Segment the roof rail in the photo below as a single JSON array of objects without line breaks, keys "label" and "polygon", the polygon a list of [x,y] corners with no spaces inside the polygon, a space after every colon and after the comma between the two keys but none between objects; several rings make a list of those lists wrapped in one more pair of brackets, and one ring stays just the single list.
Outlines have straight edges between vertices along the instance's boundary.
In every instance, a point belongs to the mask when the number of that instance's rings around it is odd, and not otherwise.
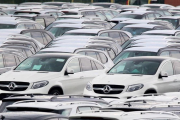
[{"label": "roof rail", "polygon": [[25,103],[29,103],[36,102],[34,103],[39,102],[50,102],[47,100],[22,100],[24,101],[19,101],[12,104],[18,104]]},{"label": "roof rail", "polygon": [[79,114],[88,113],[95,113],[100,112],[98,113],[107,112],[122,112],[124,111],[116,110],[93,110],[89,111],[78,112]]}]

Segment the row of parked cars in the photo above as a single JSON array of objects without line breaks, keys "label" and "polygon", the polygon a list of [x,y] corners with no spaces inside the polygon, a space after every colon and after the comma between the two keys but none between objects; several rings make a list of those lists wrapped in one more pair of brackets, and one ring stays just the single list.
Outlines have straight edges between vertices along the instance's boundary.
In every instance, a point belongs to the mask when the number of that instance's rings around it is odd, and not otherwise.
[{"label": "row of parked cars", "polygon": [[175,7],[167,4],[145,4],[141,6],[128,5],[124,5],[113,3],[94,3],[90,4],[80,3],[56,2],[47,2],[43,3],[37,2],[26,2],[18,5],[14,4],[0,4],[0,87],[0,98],[2,101],[0,108],[0,119],[5,120],[20,119],[55,120],[67,119],[74,120],[121,120],[125,119],[136,120],[143,120],[147,119],[158,120],[179,120],[180,78],[180,22],[180,17],[179,6]]}]

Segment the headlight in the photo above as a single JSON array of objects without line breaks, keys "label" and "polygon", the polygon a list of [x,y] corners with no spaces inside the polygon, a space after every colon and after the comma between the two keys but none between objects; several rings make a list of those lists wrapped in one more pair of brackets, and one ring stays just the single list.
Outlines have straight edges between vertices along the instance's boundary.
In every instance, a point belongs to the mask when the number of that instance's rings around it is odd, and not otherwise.
[{"label": "headlight", "polygon": [[134,84],[136,85],[132,85],[128,86],[127,92],[131,92],[136,91],[142,88],[143,88],[144,85],[142,84]]},{"label": "headlight", "polygon": [[33,89],[37,89],[45,86],[50,82],[46,81],[41,81],[33,83],[32,88]]},{"label": "headlight", "polygon": [[89,81],[86,86],[86,88],[88,91],[92,91],[92,85]]}]

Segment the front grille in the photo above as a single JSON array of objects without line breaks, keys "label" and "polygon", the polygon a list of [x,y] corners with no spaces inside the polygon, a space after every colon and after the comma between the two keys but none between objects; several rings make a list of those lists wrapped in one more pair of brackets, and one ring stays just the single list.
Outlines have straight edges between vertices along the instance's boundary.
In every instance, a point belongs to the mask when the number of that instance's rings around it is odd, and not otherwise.
[{"label": "front grille", "polygon": [[[123,90],[125,87],[126,86],[120,85],[114,85],[100,84],[94,84],[93,87],[94,92],[100,94],[120,94]],[[104,90],[106,86],[107,88],[108,86],[108,90],[106,91]]]},{"label": "front grille", "polygon": [[[9,91],[25,91],[28,87],[30,83],[26,82],[21,82],[7,81],[1,81],[0,84],[0,90]],[[13,84],[11,87],[10,84]]]}]

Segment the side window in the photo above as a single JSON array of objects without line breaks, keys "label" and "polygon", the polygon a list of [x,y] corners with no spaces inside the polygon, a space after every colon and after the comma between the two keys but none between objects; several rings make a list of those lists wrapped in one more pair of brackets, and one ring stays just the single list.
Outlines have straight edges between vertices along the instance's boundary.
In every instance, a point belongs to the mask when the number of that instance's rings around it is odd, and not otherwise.
[{"label": "side window", "polygon": [[170,56],[169,51],[165,51],[161,53],[160,56],[170,57],[168,56]]},{"label": "side window", "polygon": [[103,33],[98,36],[109,37],[109,34],[106,32]]},{"label": "side window", "polygon": [[115,55],[114,51],[110,48],[107,48],[107,52],[111,59],[114,59],[116,55]]},{"label": "side window", "polygon": [[104,64],[108,62],[108,60],[105,54],[103,53],[99,53],[100,59],[101,57],[101,62]]},{"label": "side window", "polygon": [[176,36],[180,37],[180,33],[179,32]]},{"label": "side window", "polygon": [[21,24],[17,25],[17,28],[20,29],[26,29],[24,24]]},{"label": "side window", "polygon": [[97,70],[97,68],[94,61],[91,60],[91,62],[93,70]]},{"label": "side window", "polygon": [[46,18],[45,17],[46,25],[47,26],[56,20],[54,19],[56,18],[50,17]]},{"label": "side window", "polygon": [[18,56],[15,56],[16,64],[17,65],[21,62]]},{"label": "side window", "polygon": [[125,42],[124,38],[121,33],[119,33],[120,39],[118,42],[119,42],[119,45],[121,45]]},{"label": "side window", "polygon": [[15,57],[13,55],[9,54],[5,54],[4,57],[5,62],[5,66],[8,67],[16,66],[16,64]]},{"label": "side window", "polygon": [[85,55],[86,55],[85,52],[81,51],[83,52],[79,52],[76,54]]},{"label": "side window", "polygon": [[175,69],[175,74],[180,74],[180,61],[175,60],[174,62],[173,60],[173,64]]},{"label": "side window", "polygon": [[47,45],[49,43],[46,38],[44,34],[42,34],[43,40],[44,45]]},{"label": "side window", "polygon": [[106,17],[100,12],[95,12],[96,15],[102,19],[100,20],[106,20]]},{"label": "side window", "polygon": [[124,33],[121,33],[124,38],[125,41],[129,40],[129,36]]},{"label": "side window", "polygon": [[25,24],[27,30],[28,29],[34,29],[33,24]]},{"label": "side window", "polygon": [[147,15],[149,19],[150,20],[154,20],[155,18],[154,14],[149,14]]},{"label": "side window", "polygon": [[156,13],[154,14],[155,16],[155,18],[161,17],[161,15]]},{"label": "side window", "polygon": [[81,65],[82,71],[88,71],[92,70],[92,68],[91,64],[90,59],[86,58],[81,58]]},{"label": "side window", "polygon": [[162,68],[162,71],[167,72],[168,76],[174,75],[173,74],[173,67],[172,62],[169,61],[166,63],[165,64]]},{"label": "side window", "polygon": [[1,53],[0,55],[0,68],[3,68],[4,66],[3,57]]},{"label": "side window", "polygon": [[50,41],[52,41],[52,39],[48,34],[44,33],[45,36],[49,44]]},{"label": "side window", "polygon": [[44,44],[43,39],[41,32],[31,32],[32,38],[36,39],[37,40],[41,43]]},{"label": "side window", "polygon": [[101,70],[105,68],[100,64],[96,62],[95,63],[95,64],[98,70]]},{"label": "side window", "polygon": [[178,51],[171,51],[171,57],[177,58],[180,59],[180,52]]},{"label": "side window", "polygon": [[77,58],[74,59],[69,62],[67,69],[68,68],[69,69],[73,69],[74,71],[74,73],[80,72],[80,68],[79,59]]},{"label": "side window", "polygon": [[95,59],[98,59],[96,53],[97,52],[86,52],[86,55],[91,57]]},{"label": "side window", "polygon": [[35,21],[45,27],[45,22],[43,18],[36,18],[36,20]]},{"label": "side window", "polygon": [[31,34],[32,33],[24,33],[22,34],[30,37],[32,37]]},{"label": "side window", "polygon": [[109,38],[110,37],[119,41],[120,39],[119,33],[117,32],[110,32],[109,34]]},{"label": "side window", "polygon": [[87,107],[89,106],[85,107],[78,107],[77,113],[80,112],[87,111],[91,111],[91,107]]},{"label": "side window", "polygon": [[42,27],[38,24],[34,24],[36,29],[42,29]]}]

